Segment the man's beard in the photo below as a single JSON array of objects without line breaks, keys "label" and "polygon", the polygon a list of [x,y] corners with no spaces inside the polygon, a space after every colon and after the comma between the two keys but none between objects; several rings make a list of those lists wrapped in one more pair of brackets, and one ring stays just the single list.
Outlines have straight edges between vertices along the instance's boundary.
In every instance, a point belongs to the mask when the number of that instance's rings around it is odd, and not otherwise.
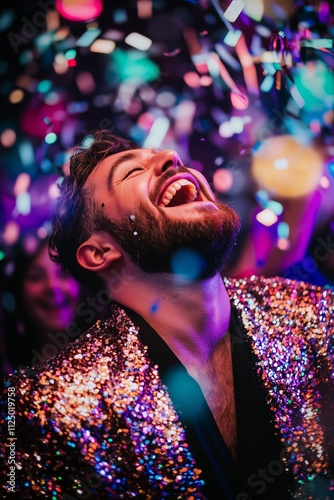
[{"label": "man's beard", "polygon": [[146,206],[142,205],[136,210],[120,221],[111,221],[101,212],[97,215],[95,228],[100,231],[104,231],[111,235],[136,265],[146,273],[173,273],[172,259],[181,250],[189,250],[200,258],[201,266],[195,278],[202,280],[213,276],[222,270],[233,247],[240,228],[240,222],[239,217],[233,209],[228,206],[216,202],[217,210],[206,207],[199,210],[197,217],[189,221],[169,218],[163,209],[158,208],[160,213],[155,217]]}]

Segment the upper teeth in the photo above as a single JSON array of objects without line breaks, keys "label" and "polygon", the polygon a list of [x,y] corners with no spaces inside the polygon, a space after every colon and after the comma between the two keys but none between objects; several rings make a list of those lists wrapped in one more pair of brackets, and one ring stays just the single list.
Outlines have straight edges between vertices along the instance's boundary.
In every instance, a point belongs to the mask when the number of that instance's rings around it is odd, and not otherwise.
[{"label": "upper teeth", "polygon": [[188,199],[186,199],[185,203],[192,202],[197,198],[197,190],[194,184],[186,179],[179,179],[169,185],[163,194],[159,204],[160,207],[167,206],[173,198],[175,196],[176,192],[180,190],[184,186],[189,186],[189,190],[186,194]]}]

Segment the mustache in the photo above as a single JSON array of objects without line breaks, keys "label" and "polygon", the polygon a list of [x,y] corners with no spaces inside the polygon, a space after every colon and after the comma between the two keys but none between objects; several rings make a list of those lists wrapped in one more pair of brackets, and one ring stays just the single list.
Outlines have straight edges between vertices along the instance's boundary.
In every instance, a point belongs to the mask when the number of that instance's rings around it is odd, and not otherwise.
[{"label": "mustache", "polygon": [[[162,174],[153,190],[149,195],[149,200],[153,203],[156,201],[161,189],[168,180],[174,176],[180,173],[190,173],[188,168],[185,164],[176,168],[168,168],[166,172]],[[200,181],[196,177],[196,180],[200,188],[210,200],[211,197],[205,188]]]}]

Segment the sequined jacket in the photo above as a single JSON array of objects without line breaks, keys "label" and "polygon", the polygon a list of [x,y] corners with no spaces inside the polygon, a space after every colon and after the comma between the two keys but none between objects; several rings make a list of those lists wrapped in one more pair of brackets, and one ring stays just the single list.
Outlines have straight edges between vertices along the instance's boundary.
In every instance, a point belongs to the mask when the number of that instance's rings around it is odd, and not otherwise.
[{"label": "sequined jacket", "polygon": [[[176,498],[201,499],[201,475],[189,451],[183,430],[166,389],[160,381],[158,368],[148,360],[147,349],[140,342],[136,328],[123,310],[115,306],[108,321],[99,322],[50,361],[36,370],[21,371],[10,376],[3,404],[8,418],[2,422],[3,447],[1,464],[4,469],[3,498],[16,498],[11,491],[15,490],[18,498],[42,498],[62,499],[85,498],[141,498],[145,499]],[[227,290],[244,326],[244,340],[251,343],[254,364],[266,402],[272,411],[274,426],[284,445],[283,462],[296,479],[294,496],[303,498],[303,483],[313,479],[318,474],[329,475],[328,451],[333,445],[333,434],[320,423],[319,412],[321,405],[320,387],[322,383],[333,383],[333,335],[334,331],[333,296],[330,290],[278,278],[253,277],[245,280],[225,280]]]}]

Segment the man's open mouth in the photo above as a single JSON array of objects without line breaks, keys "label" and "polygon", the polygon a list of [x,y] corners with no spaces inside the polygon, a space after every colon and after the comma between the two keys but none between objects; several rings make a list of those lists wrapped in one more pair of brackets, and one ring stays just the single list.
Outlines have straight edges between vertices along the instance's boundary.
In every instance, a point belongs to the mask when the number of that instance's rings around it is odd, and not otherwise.
[{"label": "man's open mouth", "polygon": [[198,189],[194,182],[184,178],[180,178],[170,183],[163,191],[160,195],[158,201],[158,207],[173,207],[182,205],[196,201],[198,201],[201,199],[199,194]]}]

